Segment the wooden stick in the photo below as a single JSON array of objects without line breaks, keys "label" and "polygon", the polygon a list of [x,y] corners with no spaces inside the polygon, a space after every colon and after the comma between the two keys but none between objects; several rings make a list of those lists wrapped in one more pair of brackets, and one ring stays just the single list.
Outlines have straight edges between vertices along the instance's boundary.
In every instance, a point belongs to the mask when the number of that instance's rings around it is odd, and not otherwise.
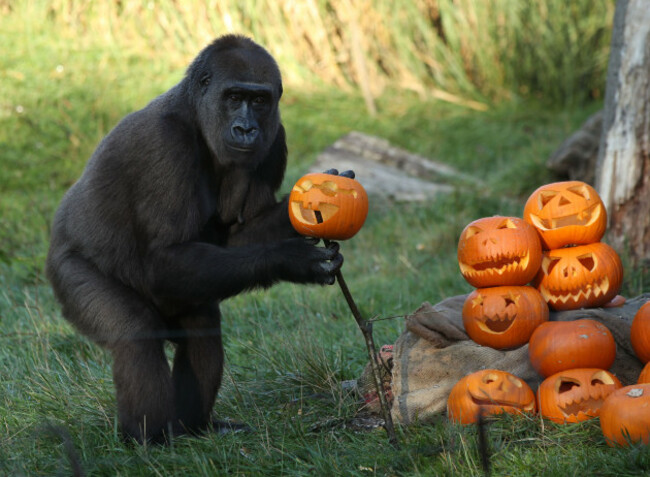
[{"label": "wooden stick", "polygon": [[[394,448],[399,449],[399,444],[396,435],[392,418],[383,387],[379,366],[377,362],[377,355],[372,332],[372,323],[363,318],[352,296],[340,270],[336,274],[337,280],[350,309],[364,337],[374,379],[376,390],[379,398],[381,411],[385,422],[384,426],[388,436],[389,442]],[[330,243],[326,238],[324,241],[326,246]]]}]

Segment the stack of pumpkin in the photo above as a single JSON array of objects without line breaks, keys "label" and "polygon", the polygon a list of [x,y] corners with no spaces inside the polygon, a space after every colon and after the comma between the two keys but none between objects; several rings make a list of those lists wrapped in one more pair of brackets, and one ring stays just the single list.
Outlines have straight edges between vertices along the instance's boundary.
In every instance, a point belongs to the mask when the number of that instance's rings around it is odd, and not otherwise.
[{"label": "stack of pumpkin", "polygon": [[[536,412],[537,405],[542,416],[559,423],[578,422],[601,415],[601,425],[609,443],[625,443],[624,432],[632,439],[648,441],[650,430],[650,416],[641,420],[628,410],[635,404],[639,409],[650,404],[650,384],[640,384],[623,388],[618,379],[607,370],[615,361],[616,345],[611,332],[599,322],[589,319],[566,322],[549,322],[547,305],[556,310],[596,307],[624,301],[617,293],[622,283],[623,271],[621,261],[613,249],[600,241],[605,231],[607,219],[604,205],[595,190],[579,180],[543,185],[530,196],[524,210],[524,220],[512,217],[493,217],[476,220],[464,229],[459,239],[458,256],[461,273],[476,290],[469,295],[462,310],[466,333],[477,343],[499,349],[518,347],[528,342],[531,364],[544,379],[536,395],[522,379],[504,371],[491,369],[478,371],[460,380],[450,393],[447,409],[450,419],[463,423],[475,422],[479,414]],[[632,327],[632,343],[643,362],[650,362],[650,303],[638,312],[633,323],[640,323],[639,315],[647,315],[647,321]],[[650,363],[645,377],[640,376],[639,383],[650,382]],[[641,325],[648,331],[639,332]]]}]

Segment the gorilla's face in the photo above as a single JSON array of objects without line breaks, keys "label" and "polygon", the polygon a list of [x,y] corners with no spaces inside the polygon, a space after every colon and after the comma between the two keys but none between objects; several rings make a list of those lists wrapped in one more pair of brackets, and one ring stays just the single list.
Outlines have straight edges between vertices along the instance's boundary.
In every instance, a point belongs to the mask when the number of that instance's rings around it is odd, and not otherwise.
[{"label": "gorilla's face", "polygon": [[247,169],[254,169],[263,161],[275,139],[280,125],[280,117],[278,104],[282,93],[282,85],[279,71],[274,60],[263,50],[236,49],[223,52],[209,64],[210,71],[206,71],[200,79],[200,87],[202,91],[198,105],[198,116],[200,129],[218,165],[226,167],[239,167]]}]

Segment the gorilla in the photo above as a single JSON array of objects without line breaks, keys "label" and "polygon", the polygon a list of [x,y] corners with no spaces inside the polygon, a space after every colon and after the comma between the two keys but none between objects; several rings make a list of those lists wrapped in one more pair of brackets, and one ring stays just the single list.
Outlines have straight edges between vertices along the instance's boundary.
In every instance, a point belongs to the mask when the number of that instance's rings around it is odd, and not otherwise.
[{"label": "gorilla", "polygon": [[[280,71],[273,57],[262,47],[244,36],[228,35],[217,39],[199,53],[177,85],[121,120],[99,144],[78,181],[66,193],[54,217],[46,271],[65,318],[81,332],[111,352],[119,425],[124,438],[163,443],[172,435],[201,432],[219,424],[210,418],[222,377],[223,359],[219,302],[244,291],[282,281],[332,285],[343,261],[336,242],[320,248],[314,239],[300,238],[289,223],[287,198],[277,202],[275,195],[283,180],[287,157],[285,135],[278,104],[283,92]],[[168,362],[163,347],[167,339],[176,345],[172,367]]]}]

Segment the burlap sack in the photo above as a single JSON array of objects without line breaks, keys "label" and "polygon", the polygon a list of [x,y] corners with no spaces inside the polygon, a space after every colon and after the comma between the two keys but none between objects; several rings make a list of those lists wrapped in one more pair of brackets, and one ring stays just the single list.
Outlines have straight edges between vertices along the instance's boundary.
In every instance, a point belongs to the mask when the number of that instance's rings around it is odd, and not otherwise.
[{"label": "burlap sack", "polygon": [[[436,415],[445,411],[447,398],[453,385],[464,376],[477,370],[490,368],[507,371],[525,380],[535,390],[542,379],[531,366],[528,356],[528,344],[514,350],[502,351],[479,345],[470,340],[463,328],[461,311],[467,295],[460,295],[445,300],[434,306],[426,302],[406,319],[406,330],[396,341],[393,354],[392,385],[393,402],[391,411],[394,420],[407,425],[415,421],[426,422]],[[612,333],[617,343],[617,357],[610,371],[617,375],[624,385],[635,383],[643,365],[635,356],[629,340],[631,322],[638,308],[650,299],[650,292],[627,301],[623,306],[614,308],[594,308],[550,313],[550,321],[570,321],[583,318],[592,318],[606,325]]]}]

